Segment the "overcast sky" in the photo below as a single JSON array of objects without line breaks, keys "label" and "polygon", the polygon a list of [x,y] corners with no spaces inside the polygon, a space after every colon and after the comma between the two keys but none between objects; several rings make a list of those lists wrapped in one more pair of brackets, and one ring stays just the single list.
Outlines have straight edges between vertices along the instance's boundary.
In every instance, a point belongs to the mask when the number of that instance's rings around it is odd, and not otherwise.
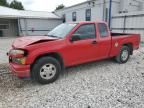
[{"label": "overcast sky", "polygon": [[[17,0],[20,1],[23,3],[25,9],[27,10],[42,11],[50,11],[50,12],[54,10],[56,7],[57,6],[61,4],[64,4],[65,6],[69,6],[82,2],[87,0]],[[13,0],[8,0],[9,2]]]}]

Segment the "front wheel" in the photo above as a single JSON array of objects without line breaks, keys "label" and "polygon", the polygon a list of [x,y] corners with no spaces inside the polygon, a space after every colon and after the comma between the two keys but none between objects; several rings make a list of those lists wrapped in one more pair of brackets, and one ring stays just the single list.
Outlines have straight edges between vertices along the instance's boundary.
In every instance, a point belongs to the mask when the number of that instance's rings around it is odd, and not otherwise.
[{"label": "front wheel", "polygon": [[61,67],[60,64],[55,58],[51,57],[44,57],[40,58],[39,60],[37,60],[32,69],[32,73],[35,80],[40,83],[42,84],[46,84],[51,83],[58,79],[59,75],[61,71]]},{"label": "front wheel", "polygon": [[119,55],[115,57],[115,60],[119,63],[126,63],[128,60],[130,56],[130,51],[129,47],[125,46],[123,46],[120,51]]}]

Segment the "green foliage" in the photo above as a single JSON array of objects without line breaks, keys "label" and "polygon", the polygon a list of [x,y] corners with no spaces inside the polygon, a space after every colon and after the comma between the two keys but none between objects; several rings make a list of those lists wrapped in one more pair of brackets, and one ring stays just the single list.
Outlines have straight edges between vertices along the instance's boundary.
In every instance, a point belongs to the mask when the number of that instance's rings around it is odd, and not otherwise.
[{"label": "green foliage", "polygon": [[0,6],[4,6],[8,7],[9,5],[7,1],[5,0],[0,0]]},{"label": "green foliage", "polygon": [[24,8],[21,2],[14,0],[9,4],[7,1],[8,0],[0,0],[0,6],[3,6],[12,8],[20,10],[24,10]]},{"label": "green foliage", "polygon": [[8,7],[20,10],[24,10],[24,8],[21,2],[14,0],[10,3],[10,6]]},{"label": "green foliage", "polygon": [[55,10],[59,10],[64,8],[65,7],[62,3],[61,5],[57,6]]}]

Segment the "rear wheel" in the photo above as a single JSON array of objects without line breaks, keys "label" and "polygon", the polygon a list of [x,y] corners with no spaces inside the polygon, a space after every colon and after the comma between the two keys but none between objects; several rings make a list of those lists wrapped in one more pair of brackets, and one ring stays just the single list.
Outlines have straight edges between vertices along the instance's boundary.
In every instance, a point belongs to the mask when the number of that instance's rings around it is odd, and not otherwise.
[{"label": "rear wheel", "polygon": [[130,48],[126,46],[123,46],[120,51],[119,55],[115,57],[116,61],[119,63],[126,63],[128,60],[130,56]]},{"label": "rear wheel", "polygon": [[60,64],[55,58],[51,57],[44,57],[40,58],[39,60],[37,60],[32,69],[32,73],[35,80],[40,83],[42,84],[46,84],[51,83],[58,79],[59,75],[61,71],[61,67]]}]

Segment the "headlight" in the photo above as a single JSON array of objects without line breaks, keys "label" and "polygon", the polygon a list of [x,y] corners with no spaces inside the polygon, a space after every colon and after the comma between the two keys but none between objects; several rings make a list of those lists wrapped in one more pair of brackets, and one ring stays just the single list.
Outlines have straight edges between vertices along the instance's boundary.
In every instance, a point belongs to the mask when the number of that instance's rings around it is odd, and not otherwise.
[{"label": "headlight", "polygon": [[15,50],[10,50],[9,55],[16,57],[24,57],[26,55],[26,51],[22,50],[13,49]]},{"label": "headlight", "polygon": [[8,54],[10,58],[10,60],[9,61],[14,63],[21,64],[25,65],[26,64],[26,60],[27,52],[26,50],[16,49],[12,49],[14,50],[10,50],[9,54]]},{"label": "headlight", "polygon": [[24,51],[22,50],[11,50],[10,53],[11,55],[24,54]]}]

